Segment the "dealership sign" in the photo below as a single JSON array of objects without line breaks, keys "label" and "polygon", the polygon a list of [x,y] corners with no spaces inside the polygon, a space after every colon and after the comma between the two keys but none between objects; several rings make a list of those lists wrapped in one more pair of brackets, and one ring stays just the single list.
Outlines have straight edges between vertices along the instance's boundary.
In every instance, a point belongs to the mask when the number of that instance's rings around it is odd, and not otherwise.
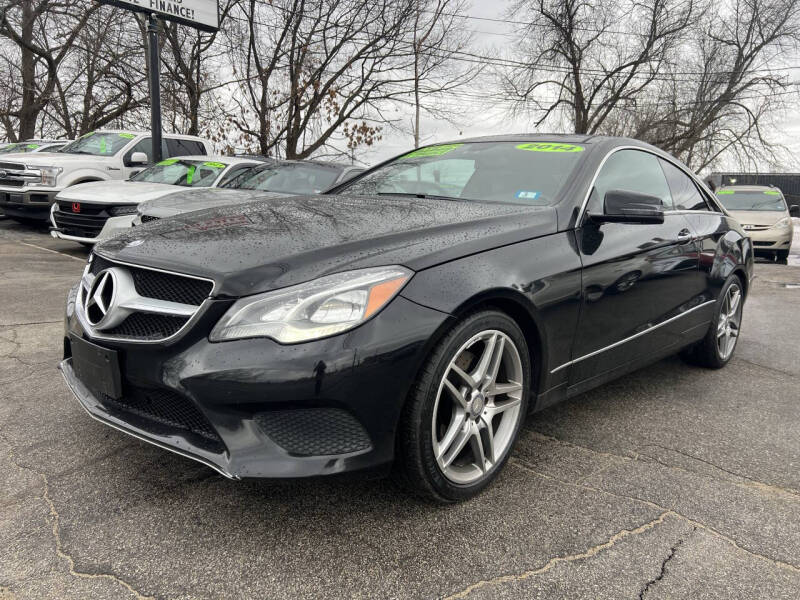
[{"label": "dealership sign", "polygon": [[126,9],[139,12],[154,14],[164,19],[188,25],[201,30],[212,32],[218,30],[219,26],[218,4],[217,0],[98,0],[102,3],[114,5]]}]

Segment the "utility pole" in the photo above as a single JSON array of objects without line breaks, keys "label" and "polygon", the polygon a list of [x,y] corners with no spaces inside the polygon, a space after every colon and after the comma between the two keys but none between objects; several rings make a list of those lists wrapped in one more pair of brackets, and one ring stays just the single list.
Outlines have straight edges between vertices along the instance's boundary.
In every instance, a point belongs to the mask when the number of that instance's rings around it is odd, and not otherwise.
[{"label": "utility pole", "polygon": [[162,126],[160,92],[160,65],[158,31],[158,18],[154,13],[150,13],[148,17],[149,84],[150,88],[152,147],[153,159],[156,164],[162,160]]}]

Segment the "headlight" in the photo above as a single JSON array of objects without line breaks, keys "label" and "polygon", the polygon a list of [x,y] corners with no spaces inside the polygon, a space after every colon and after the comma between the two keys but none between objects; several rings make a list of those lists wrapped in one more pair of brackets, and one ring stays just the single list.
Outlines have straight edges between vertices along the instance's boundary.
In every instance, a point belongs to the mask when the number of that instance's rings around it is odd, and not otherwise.
[{"label": "headlight", "polygon": [[51,187],[57,186],[57,176],[64,170],[60,167],[38,167],[34,170],[40,171],[40,182],[36,182],[31,185]]},{"label": "headlight", "polygon": [[279,290],[240,299],[230,308],[213,329],[210,336],[211,342],[254,337],[269,337],[281,343],[296,343],[320,338],[340,333],[353,328],[371,318],[392,300],[412,275],[411,270],[398,266],[386,266],[339,273]]},{"label": "headlight", "polygon": [[109,213],[113,216],[119,216],[136,214],[138,205],[133,204],[131,205],[125,205],[113,206],[109,209]]},{"label": "headlight", "polygon": [[792,226],[792,222],[790,217],[786,217],[781,219],[771,227],[774,229],[786,229]]}]

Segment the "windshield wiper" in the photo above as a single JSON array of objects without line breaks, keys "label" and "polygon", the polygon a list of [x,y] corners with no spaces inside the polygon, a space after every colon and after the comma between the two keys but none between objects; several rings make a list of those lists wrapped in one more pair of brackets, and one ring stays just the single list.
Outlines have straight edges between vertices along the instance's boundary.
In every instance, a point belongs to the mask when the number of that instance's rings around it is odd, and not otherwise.
[{"label": "windshield wiper", "polygon": [[462,200],[461,198],[441,195],[427,194],[416,193],[406,192],[407,193],[399,192],[377,192],[376,195],[379,196],[395,196],[412,197],[422,199],[436,199],[452,201],[458,201]]}]

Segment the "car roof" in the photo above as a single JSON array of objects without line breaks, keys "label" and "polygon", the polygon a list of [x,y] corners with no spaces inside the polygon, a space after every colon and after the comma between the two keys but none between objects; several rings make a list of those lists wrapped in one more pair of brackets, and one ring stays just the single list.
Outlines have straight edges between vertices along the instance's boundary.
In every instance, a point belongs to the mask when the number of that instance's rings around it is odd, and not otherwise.
[{"label": "car roof", "polygon": [[262,164],[257,159],[249,158],[235,157],[220,155],[184,155],[171,157],[170,160],[174,159],[179,160],[191,160],[209,162],[222,162],[229,165],[242,164],[249,164],[253,165]]},{"label": "car roof", "polygon": [[780,189],[776,187],[767,185],[722,185],[717,188],[717,191],[722,190],[730,190],[746,192],[780,191]]}]

